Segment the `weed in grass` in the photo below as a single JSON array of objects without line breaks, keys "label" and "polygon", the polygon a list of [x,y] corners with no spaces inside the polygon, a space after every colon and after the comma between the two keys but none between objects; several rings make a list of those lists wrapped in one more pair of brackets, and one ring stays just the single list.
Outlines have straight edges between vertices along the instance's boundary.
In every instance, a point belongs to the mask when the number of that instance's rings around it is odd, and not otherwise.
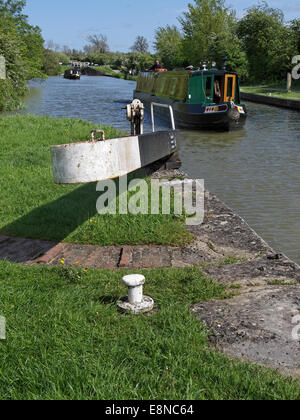
[{"label": "weed in grass", "polygon": [[241,289],[242,288],[241,284],[235,283],[237,284],[231,284],[229,287],[229,289]]},{"label": "weed in grass", "polygon": [[61,279],[64,281],[71,283],[77,283],[85,279],[87,271],[88,270],[78,266],[79,262],[74,262],[72,266],[66,267],[65,266],[65,260],[63,257],[60,263],[60,269],[59,274]]},{"label": "weed in grass", "polygon": [[267,281],[267,285],[274,286],[290,286],[299,284],[296,282],[298,281],[288,281],[288,282],[284,280],[273,280],[268,282]]}]

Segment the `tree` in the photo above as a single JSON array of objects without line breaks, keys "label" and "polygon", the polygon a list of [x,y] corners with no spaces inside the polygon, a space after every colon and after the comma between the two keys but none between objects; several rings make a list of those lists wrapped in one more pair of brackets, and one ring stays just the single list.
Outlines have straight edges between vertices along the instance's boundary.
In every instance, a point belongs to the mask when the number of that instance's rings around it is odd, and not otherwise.
[{"label": "tree", "polygon": [[269,8],[266,2],[248,9],[246,16],[239,21],[237,31],[248,57],[249,65],[249,70],[251,77],[254,81],[265,81],[281,79],[286,77],[286,72],[291,70],[292,57],[298,52],[292,34],[291,28],[284,24],[284,16],[282,11],[278,9]]},{"label": "tree", "polygon": [[20,41],[19,37],[12,19],[8,19],[6,14],[5,16],[0,14],[0,55],[4,55],[6,62],[6,80],[0,80],[0,111],[7,111],[16,108],[20,106],[20,98],[27,92],[24,70],[23,72],[22,44]]},{"label": "tree", "polygon": [[8,15],[15,18],[20,19],[27,19],[27,16],[22,14],[23,9],[26,5],[26,1],[24,0],[0,0],[0,14],[4,15]]},{"label": "tree", "polygon": [[235,26],[235,13],[225,5],[225,0],[194,0],[196,5],[188,4],[188,11],[183,13],[183,17],[179,18],[184,37],[182,41],[183,49],[184,54],[189,63],[195,66],[199,66],[202,61],[219,61],[220,57],[225,54],[219,49],[230,40]]},{"label": "tree", "polygon": [[300,19],[295,19],[290,22],[290,28],[292,32],[294,40],[294,42],[297,47],[297,53],[300,54]]},{"label": "tree", "polygon": [[132,52],[132,53],[127,54],[126,57],[125,64],[128,70],[133,69],[137,70],[138,71],[143,71],[150,67],[153,63],[154,58],[151,54],[147,53]]},{"label": "tree", "polygon": [[59,58],[57,54],[52,50],[48,49],[44,49],[42,61],[42,68],[45,73],[46,74],[50,76],[58,75],[60,72]]},{"label": "tree", "polygon": [[57,52],[60,50],[60,45],[56,43],[52,40],[48,40],[47,42],[46,40],[45,46],[46,44],[46,49],[47,49]]},{"label": "tree", "polygon": [[66,45],[65,44],[62,48],[62,52],[67,56],[70,57],[72,55],[72,51],[70,47]]},{"label": "tree", "polygon": [[106,36],[102,34],[97,35],[95,33],[94,35],[90,35],[87,39],[90,45],[89,45],[84,48],[88,49],[88,53],[105,53],[109,51],[108,41]]},{"label": "tree", "polygon": [[135,42],[131,48],[132,53],[133,52],[137,52],[144,53],[148,52],[149,48],[149,46],[148,42],[145,37],[141,36],[137,36]]},{"label": "tree", "polygon": [[182,52],[182,36],[180,32],[176,26],[170,26],[168,25],[164,28],[160,27],[156,30],[154,46],[157,53],[161,60],[168,69],[173,69],[184,65],[184,58]]},{"label": "tree", "polygon": [[4,56],[6,60],[7,72],[7,81],[1,82],[0,105],[0,109],[11,109],[19,105],[21,96],[26,92],[26,86],[25,81],[35,77],[43,77],[42,69],[42,63],[43,45],[44,41],[41,35],[40,27],[28,25],[27,16],[21,13],[25,5],[25,1],[11,0],[0,0],[0,54]]}]

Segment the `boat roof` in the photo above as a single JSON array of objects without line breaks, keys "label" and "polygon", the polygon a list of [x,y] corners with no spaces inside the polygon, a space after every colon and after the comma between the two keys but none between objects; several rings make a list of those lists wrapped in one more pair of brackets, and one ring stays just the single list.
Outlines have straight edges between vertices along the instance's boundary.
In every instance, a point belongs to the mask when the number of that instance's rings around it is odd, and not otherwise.
[{"label": "boat roof", "polygon": [[220,75],[231,74],[235,75],[238,73],[226,70],[210,69],[206,69],[208,70],[191,70],[189,71],[192,76],[207,75]]},{"label": "boat roof", "polygon": [[222,76],[228,74],[237,75],[237,72],[221,69],[223,70],[220,70],[215,68],[209,69],[194,69],[196,70],[188,69],[178,69],[180,68],[163,73],[151,71],[145,73],[152,73],[156,75],[161,74],[168,75],[181,74],[185,74],[189,73],[190,77],[207,75],[211,75]]}]

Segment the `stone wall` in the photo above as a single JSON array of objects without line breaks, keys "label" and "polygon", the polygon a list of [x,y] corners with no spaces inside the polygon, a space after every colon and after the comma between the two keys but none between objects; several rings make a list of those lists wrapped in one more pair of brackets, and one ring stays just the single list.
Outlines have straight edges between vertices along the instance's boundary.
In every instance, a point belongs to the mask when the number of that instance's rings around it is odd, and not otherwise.
[{"label": "stone wall", "polygon": [[257,103],[260,103],[273,106],[286,108],[300,111],[300,101],[274,97],[256,94],[251,93],[241,92],[241,99]]}]

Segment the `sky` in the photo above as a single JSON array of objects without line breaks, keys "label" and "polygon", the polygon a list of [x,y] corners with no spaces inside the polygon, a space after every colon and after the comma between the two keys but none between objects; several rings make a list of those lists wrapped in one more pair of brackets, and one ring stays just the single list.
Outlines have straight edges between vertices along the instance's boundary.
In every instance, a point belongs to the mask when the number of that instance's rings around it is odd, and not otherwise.
[{"label": "sky", "polygon": [[[193,3],[193,0],[134,0],[28,0],[25,12],[29,17],[29,22],[34,25],[38,25],[42,30],[42,35],[46,41],[52,40],[61,46],[65,45],[71,48],[81,49],[87,43],[86,39],[89,35],[102,33],[107,36],[109,45],[111,51],[128,52],[135,40],[137,35],[142,35],[148,40],[152,53],[155,30],[161,26],[178,24],[177,18],[186,10],[189,3]],[[280,8],[284,13],[287,20],[300,17],[300,0],[268,0],[269,7]],[[232,6],[237,12],[237,17],[242,17],[248,7],[258,4],[258,0],[227,0],[227,4]]]}]

